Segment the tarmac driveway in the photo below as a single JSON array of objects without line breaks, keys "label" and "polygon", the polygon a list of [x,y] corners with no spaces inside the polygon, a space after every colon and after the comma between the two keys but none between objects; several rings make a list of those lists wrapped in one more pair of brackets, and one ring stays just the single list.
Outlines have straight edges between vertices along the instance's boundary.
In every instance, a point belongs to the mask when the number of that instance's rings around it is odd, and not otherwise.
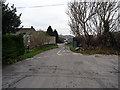
[{"label": "tarmac driveway", "polygon": [[2,84],[3,88],[118,88],[118,56],[114,55],[84,55],[71,52],[68,47],[62,44],[59,44],[59,48],[47,51],[39,54],[33,57],[34,58],[29,58],[23,61],[21,61],[3,68],[3,80]]}]

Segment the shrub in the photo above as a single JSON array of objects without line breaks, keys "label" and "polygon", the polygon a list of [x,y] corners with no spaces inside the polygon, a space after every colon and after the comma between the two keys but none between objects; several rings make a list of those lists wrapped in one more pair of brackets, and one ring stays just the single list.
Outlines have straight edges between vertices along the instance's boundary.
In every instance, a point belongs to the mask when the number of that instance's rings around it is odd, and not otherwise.
[{"label": "shrub", "polygon": [[120,52],[120,33],[116,33],[115,35],[116,45],[117,50]]},{"label": "shrub", "polygon": [[64,38],[59,37],[57,44],[58,43],[64,43]]},{"label": "shrub", "polygon": [[[50,39],[46,34],[45,32],[37,31],[39,32],[34,31],[30,33],[30,49],[33,49],[39,47],[48,41],[51,41],[48,39]],[[27,34],[25,34],[24,39],[25,46],[27,49],[28,39]]]},{"label": "shrub", "polygon": [[25,49],[24,42],[22,41],[24,41],[23,36],[24,35],[19,35],[17,39],[16,40],[17,50],[19,51],[18,54],[19,55],[23,55],[25,51]]},{"label": "shrub", "polygon": [[18,56],[23,55],[25,51],[23,39],[23,35],[17,35],[19,36],[11,35],[3,35],[2,38],[2,60],[3,64],[8,64],[9,60],[11,63],[12,61],[10,60]]}]

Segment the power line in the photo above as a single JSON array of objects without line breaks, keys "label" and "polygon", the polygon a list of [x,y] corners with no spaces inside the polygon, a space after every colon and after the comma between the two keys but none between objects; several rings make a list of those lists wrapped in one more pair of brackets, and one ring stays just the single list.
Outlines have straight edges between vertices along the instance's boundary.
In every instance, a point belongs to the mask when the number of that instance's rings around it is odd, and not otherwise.
[{"label": "power line", "polygon": [[64,4],[53,4],[51,5],[43,5],[35,6],[23,7],[15,7],[19,9],[26,8],[35,8],[46,7],[59,6],[66,5]]}]

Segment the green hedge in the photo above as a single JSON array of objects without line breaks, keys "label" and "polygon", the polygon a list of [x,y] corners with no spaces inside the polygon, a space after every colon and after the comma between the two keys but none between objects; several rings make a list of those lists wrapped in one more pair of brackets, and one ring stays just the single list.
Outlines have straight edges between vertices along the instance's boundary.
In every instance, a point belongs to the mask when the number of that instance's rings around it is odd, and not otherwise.
[{"label": "green hedge", "polygon": [[3,35],[2,38],[2,60],[3,64],[10,64],[10,61],[12,64],[13,60],[12,62],[11,59],[15,59],[14,58],[24,54],[25,50],[23,39],[23,35],[17,35],[19,36],[11,35]]}]

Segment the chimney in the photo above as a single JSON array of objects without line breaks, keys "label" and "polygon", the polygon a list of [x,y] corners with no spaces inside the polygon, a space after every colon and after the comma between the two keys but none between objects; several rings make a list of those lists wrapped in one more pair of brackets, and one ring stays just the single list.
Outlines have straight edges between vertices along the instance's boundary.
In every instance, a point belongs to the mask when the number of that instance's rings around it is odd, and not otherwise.
[{"label": "chimney", "polygon": [[31,26],[31,29],[33,29],[33,26]]}]

